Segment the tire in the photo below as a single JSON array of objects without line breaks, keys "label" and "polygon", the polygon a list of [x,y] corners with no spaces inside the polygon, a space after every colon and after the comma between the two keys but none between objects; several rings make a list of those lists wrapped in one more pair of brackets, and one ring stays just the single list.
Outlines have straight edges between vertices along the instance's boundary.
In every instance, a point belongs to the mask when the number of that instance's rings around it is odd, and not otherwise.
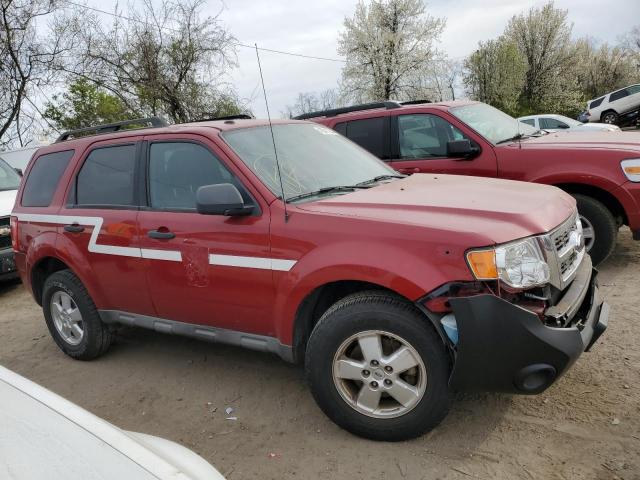
[{"label": "tire", "polygon": [[614,111],[612,110],[604,112],[601,116],[601,119],[603,123],[614,125],[616,125],[618,121],[618,114]]},{"label": "tire", "polygon": [[[598,265],[609,257],[614,251],[617,239],[618,225],[613,215],[609,209],[600,202],[591,197],[579,194],[574,194],[577,204],[578,211],[583,220],[583,228],[591,226],[593,231],[593,243],[591,247],[588,251],[592,259],[594,265]],[[588,241],[587,229],[585,231],[585,241]]]},{"label": "tire", "polygon": [[[401,441],[417,437],[436,427],[447,414],[451,399],[448,382],[451,367],[448,354],[445,347],[427,318],[412,304],[399,297],[382,292],[370,291],[350,295],[334,304],[320,319],[313,330],[308,343],[305,361],[306,376],[312,393],[321,410],[339,426],[353,434],[373,440],[388,441]],[[418,372],[417,376],[405,377],[405,383],[422,378],[424,382],[417,381],[412,388],[417,391],[423,384],[423,393],[410,409],[404,407],[386,392],[382,396],[381,405],[385,402],[402,410],[393,415],[385,411],[385,416],[364,413],[346,399],[344,383],[353,387],[354,397],[371,383],[375,375],[384,375],[389,365],[383,359],[378,367],[372,366],[368,377],[358,386],[358,381],[335,379],[334,372],[336,357],[344,343],[357,335],[374,331],[383,333],[382,346],[392,347],[399,339],[409,346],[422,364],[427,375],[420,375],[420,365],[405,371],[399,365],[396,379],[378,377],[380,390],[389,381],[394,389],[401,386],[399,374],[404,375]],[[361,354],[360,359],[362,365],[372,365]],[[382,359],[392,358],[385,350]],[[397,338],[392,340],[383,334],[390,334]],[[360,342],[356,340],[357,346],[354,355],[358,352]],[[356,370],[356,376],[363,370]]]},{"label": "tire", "polygon": [[[111,344],[112,338],[109,328],[103,323],[91,298],[81,281],[69,270],[62,270],[54,273],[45,280],[43,291],[42,306],[47,326],[55,342],[63,352],[74,359],[83,360],[91,360],[105,353]],[[77,329],[61,327],[59,326],[64,323],[71,324],[77,324],[82,331],[82,335],[77,335]],[[60,307],[66,303],[65,314],[60,313]],[[77,321],[78,315],[78,311],[81,319]]]}]

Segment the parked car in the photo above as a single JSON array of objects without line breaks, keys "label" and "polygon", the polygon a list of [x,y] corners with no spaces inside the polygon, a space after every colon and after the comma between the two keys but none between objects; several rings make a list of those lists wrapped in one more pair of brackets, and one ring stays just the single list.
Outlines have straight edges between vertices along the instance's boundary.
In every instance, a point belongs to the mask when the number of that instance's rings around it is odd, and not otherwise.
[{"label": "parked car", "polygon": [[10,233],[10,215],[14,205],[16,196],[21,180],[17,172],[6,163],[0,159],[0,281],[7,280],[18,276],[13,254]]},{"label": "parked car", "polygon": [[612,92],[593,100],[587,101],[587,106],[589,122],[601,122],[609,124],[617,124],[622,115],[640,109],[640,84],[636,84]]},{"label": "parked car", "polygon": [[636,240],[640,239],[640,135],[633,132],[577,132],[571,135],[551,134],[521,123],[504,113],[483,103],[466,101],[444,102],[433,104],[418,101],[406,103],[384,102],[306,114],[298,118],[310,119],[335,129],[385,161],[401,173],[445,173],[493,177],[555,185],[576,198],[582,222],[587,248],[596,266],[614,251],[619,226],[626,225],[630,227]]},{"label": "parked car", "polygon": [[620,127],[611,124],[599,123],[583,123],[565,116],[552,114],[545,114],[541,115],[534,115],[521,117],[517,118],[520,122],[540,130],[545,130],[549,132],[566,131],[570,132],[581,131],[621,131]]},{"label": "parked car", "polygon": [[0,160],[4,161],[19,172],[23,172],[33,155],[42,145],[37,145],[33,146],[30,146],[14,150],[0,151]]},{"label": "parked car", "polygon": [[27,169],[11,221],[16,260],[23,282],[43,309],[46,324],[56,344],[70,357],[87,361],[108,351],[114,324],[132,325],[275,353],[288,361],[304,362],[313,395],[324,412],[340,426],[356,434],[383,441],[412,438],[436,426],[447,413],[452,389],[539,393],[556,381],[585,350],[589,350],[606,327],[609,309],[602,300],[583,237],[574,199],[555,187],[511,181],[437,174],[405,177],[331,129],[311,122],[268,121],[227,120],[123,131],[72,139],[74,132],[64,134],[58,142],[39,150]]},{"label": "parked car", "polygon": [[145,434],[124,431],[31,381],[5,368],[0,366],[0,423],[2,430],[0,437],[0,477],[4,479],[29,480],[79,480],[102,479],[150,480],[224,480],[223,476],[211,465],[189,449],[165,439]]}]

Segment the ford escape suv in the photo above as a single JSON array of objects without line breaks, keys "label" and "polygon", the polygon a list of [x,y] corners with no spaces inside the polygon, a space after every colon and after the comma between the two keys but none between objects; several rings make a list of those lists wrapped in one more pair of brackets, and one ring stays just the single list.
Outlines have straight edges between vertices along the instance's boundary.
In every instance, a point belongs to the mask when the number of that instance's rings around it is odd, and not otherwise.
[{"label": "ford escape suv", "polygon": [[296,118],[312,120],[334,129],[368,150],[402,173],[445,173],[499,178],[540,183],[557,186],[576,198],[587,250],[596,266],[614,252],[618,230],[623,225],[629,226],[635,240],[640,240],[640,132],[568,132],[549,133],[519,122],[512,117],[484,103],[467,101],[430,103],[418,100],[409,102],[381,102],[308,113]]},{"label": "ford escape suv", "polygon": [[56,143],[40,149],[28,166],[11,219],[16,262],[23,281],[43,310],[46,323],[55,342],[68,356],[85,361],[107,352],[115,325],[124,324],[272,352],[291,362],[304,362],[311,391],[321,409],[340,426],[356,434],[378,440],[399,440],[415,437],[436,426],[447,413],[452,391],[485,390],[531,394],[545,390],[594,344],[607,326],[609,308],[600,295],[573,198],[555,187],[510,181],[447,175],[415,175],[406,178],[331,129],[310,122],[275,121],[272,133],[266,120],[234,119],[165,126],[157,119],[150,119],[151,128],[122,130],[129,122],[64,134]]}]

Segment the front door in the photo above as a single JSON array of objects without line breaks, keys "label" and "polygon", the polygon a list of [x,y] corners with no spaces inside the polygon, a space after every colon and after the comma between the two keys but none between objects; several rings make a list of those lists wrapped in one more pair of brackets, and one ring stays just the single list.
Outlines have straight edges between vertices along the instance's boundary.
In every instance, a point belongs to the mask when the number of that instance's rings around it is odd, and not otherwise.
[{"label": "front door", "polygon": [[[231,165],[223,163],[224,154],[210,140],[194,135],[183,135],[170,138],[150,136],[146,137],[147,165],[147,208],[141,211],[138,218],[141,232],[142,256],[146,258],[147,278],[157,316],[166,319],[268,335],[273,334],[270,309],[273,303],[274,287],[271,268],[262,261],[269,257],[269,206],[258,202],[258,195],[239,179],[238,174]],[[196,210],[196,192],[200,186],[231,182],[239,189],[246,203],[252,203],[256,206],[254,215],[238,217],[199,214]]]},{"label": "front door", "polygon": [[[400,172],[405,174],[420,173],[442,173],[494,177],[498,174],[495,155],[492,148],[487,145],[482,146],[480,142],[467,135],[447,120],[437,114],[420,113],[392,116],[392,121],[397,122],[392,129],[393,134],[392,142],[394,157],[391,162],[391,166]],[[447,156],[447,142],[468,139],[479,149],[479,154],[469,159],[451,158]]]}]

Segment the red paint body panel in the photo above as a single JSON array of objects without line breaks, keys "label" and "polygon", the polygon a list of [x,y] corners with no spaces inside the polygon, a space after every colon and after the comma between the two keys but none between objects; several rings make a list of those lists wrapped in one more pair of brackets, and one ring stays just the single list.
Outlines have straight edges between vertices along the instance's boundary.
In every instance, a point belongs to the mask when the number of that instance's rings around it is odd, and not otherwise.
[{"label": "red paint body panel", "polygon": [[[88,251],[93,226],[80,233],[63,232],[63,225],[20,221],[20,251],[16,257],[22,278],[29,286],[33,267],[42,259],[53,256],[63,261],[77,274],[100,309],[113,309],[276,337],[283,343],[291,346],[296,312],[305,298],[317,288],[336,281],[355,280],[383,286],[413,301],[447,282],[473,280],[464,256],[467,249],[500,243],[548,231],[566,219],[576,207],[573,199],[556,188],[494,179],[448,175],[417,175],[387,184],[323,200],[289,205],[289,219],[285,222],[283,205],[219,137],[220,130],[265,125],[264,121],[251,120],[234,123],[210,122],[155,129],[142,136],[139,132],[121,132],[65,142],[40,149],[36,155],[74,148],[77,152],[63,176],[50,208],[21,207],[21,189],[14,214],[41,214],[98,217],[104,219],[96,243],[139,250],[139,257]],[[212,151],[234,174],[252,196],[260,209],[255,216],[229,217],[153,210],[147,207],[126,209],[74,208],[65,205],[69,189],[88,150],[99,144],[179,139],[196,141]],[[217,265],[208,263],[210,254],[295,261],[290,270]],[[161,256],[163,249],[180,255],[180,261],[145,257],[147,248]],[[175,238],[159,240],[148,237],[148,231],[165,228],[175,234]],[[490,172],[497,163],[485,142],[486,172]],[[638,199],[625,198],[629,206]],[[463,167],[474,162],[456,162]]]}]

